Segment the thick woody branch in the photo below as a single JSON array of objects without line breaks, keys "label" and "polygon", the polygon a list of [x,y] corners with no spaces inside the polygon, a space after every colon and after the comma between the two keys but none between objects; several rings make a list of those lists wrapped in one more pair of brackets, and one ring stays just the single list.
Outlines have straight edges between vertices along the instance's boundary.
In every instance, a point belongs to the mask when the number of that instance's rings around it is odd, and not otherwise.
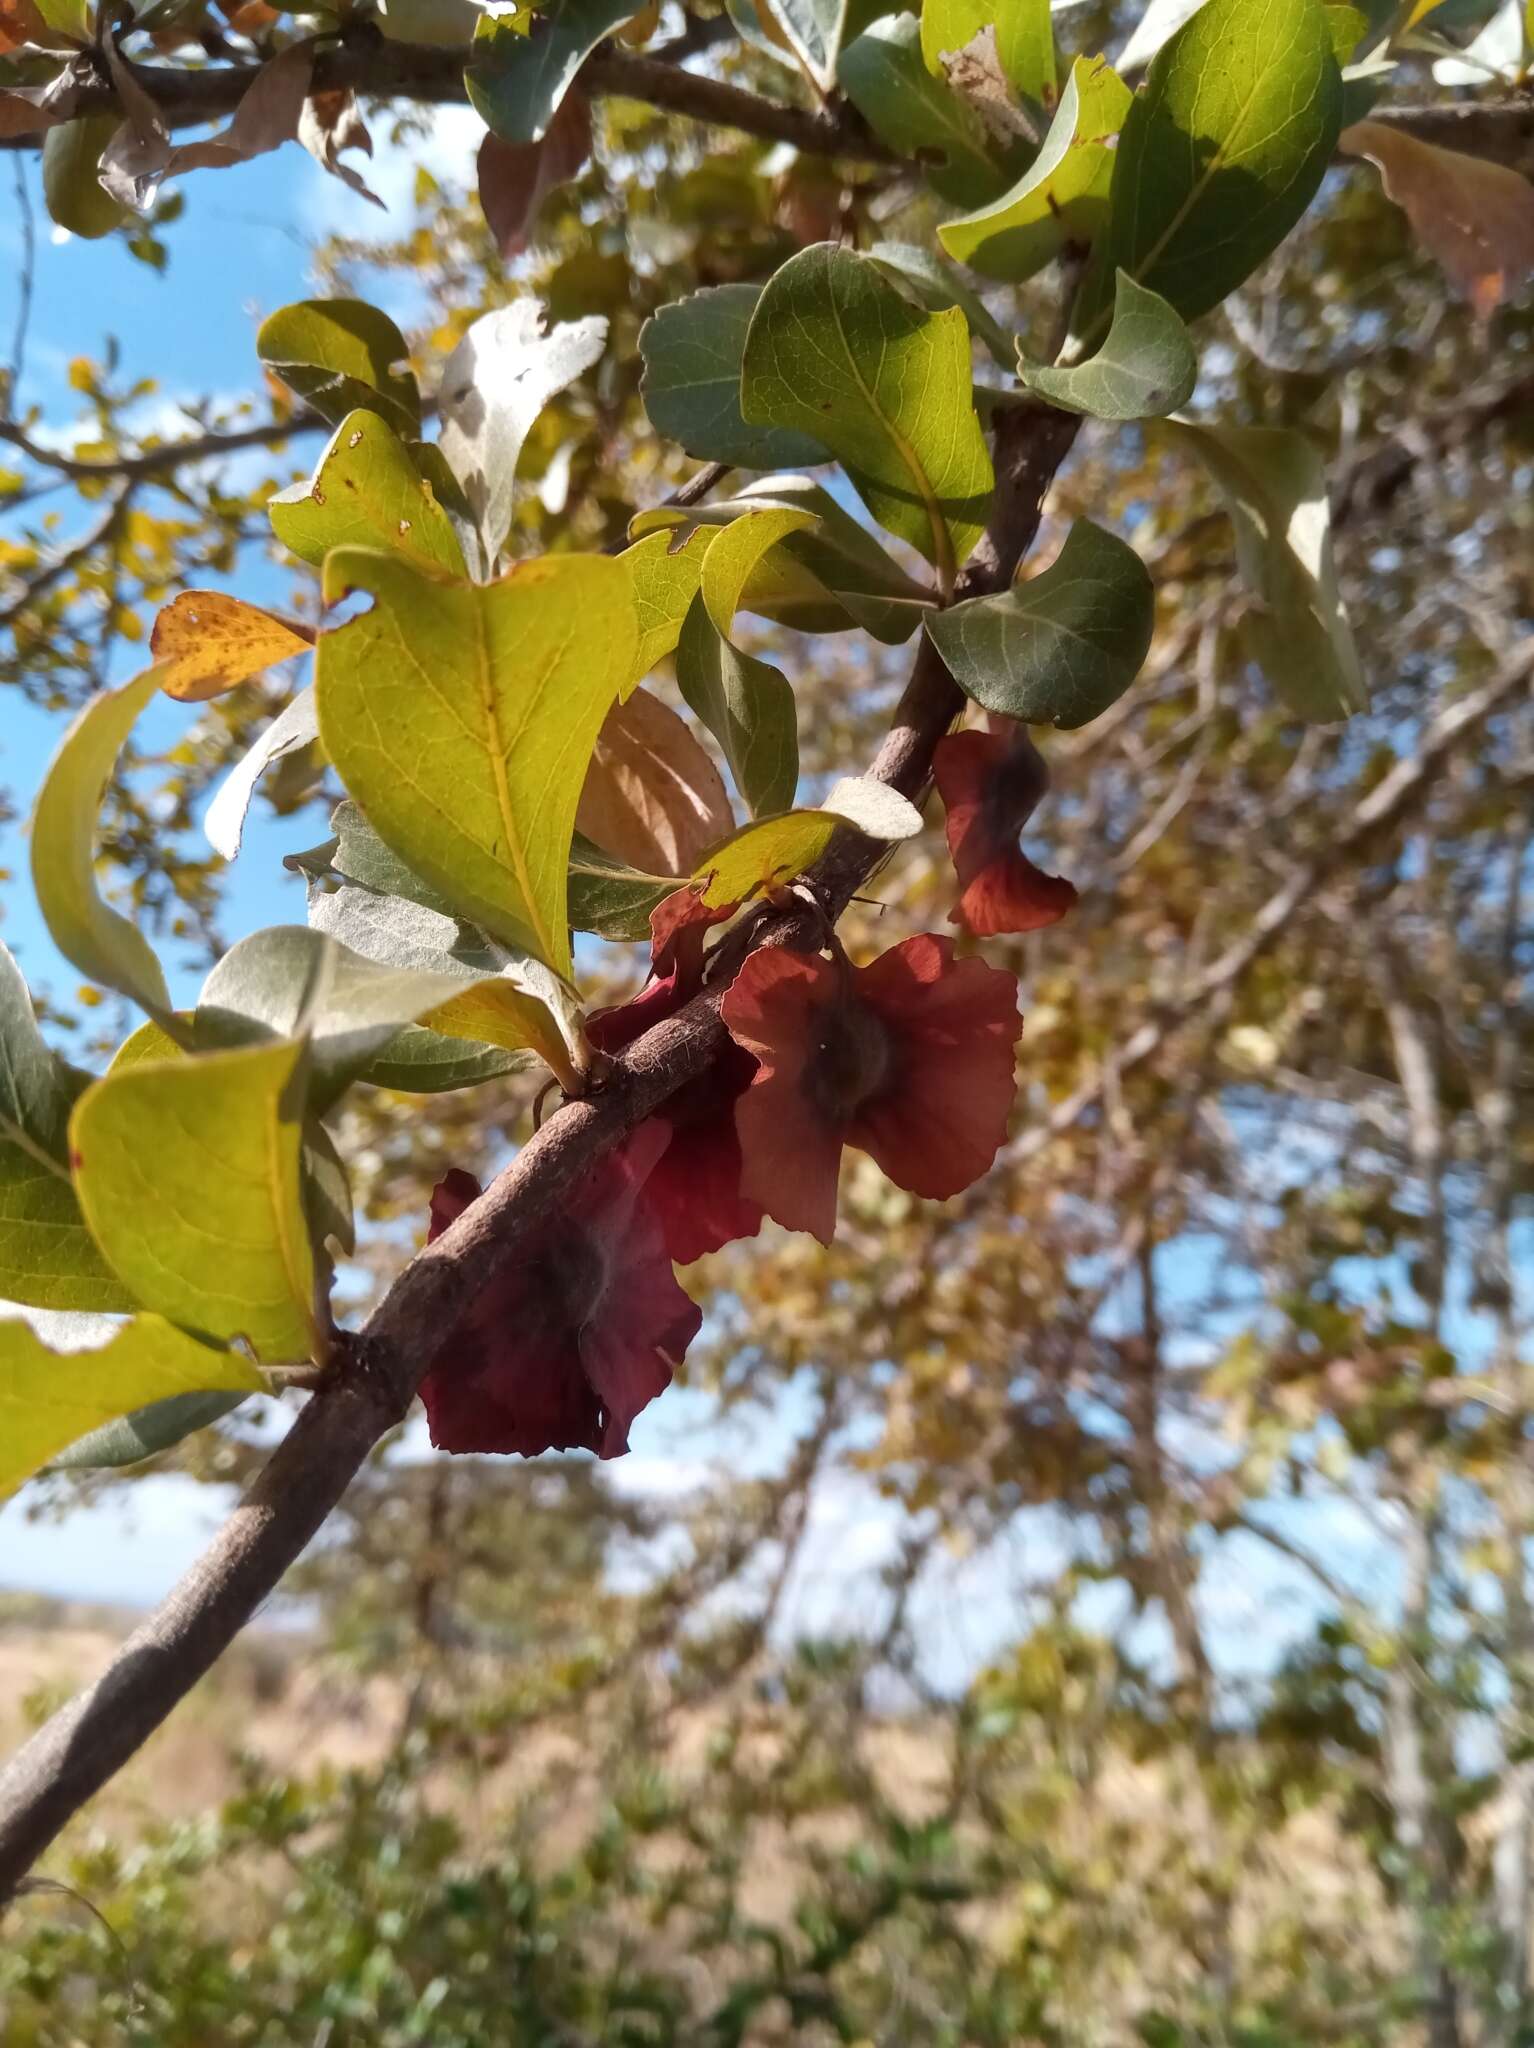
[{"label": "thick woody branch", "polygon": [[[338,1361],[203,1558],[119,1651],[101,1677],[40,1730],[0,1773],[0,1902],[5,1901],[71,1816],[113,1776],[213,1664],[316,1534],[375,1445],[401,1421],[444,1332],[571,1186],[677,1089],[700,1074],[724,1042],[717,983],[628,1049],[598,1092],[560,1108],[479,1201],[405,1267],[362,1331],[339,1346]],[[1037,531],[1045,492],[1074,440],[1079,421],[1032,404],[1009,415],[997,434],[997,487],[991,528],[960,581],[966,595],[1005,587]],[[872,774],[908,794],[918,794],[929,778],[932,750],[960,708],[956,688],[924,641]],[[849,834],[812,879],[834,915],[878,863],[886,849]],[[753,947],[812,942],[820,921],[806,909],[765,914],[749,931]]]}]

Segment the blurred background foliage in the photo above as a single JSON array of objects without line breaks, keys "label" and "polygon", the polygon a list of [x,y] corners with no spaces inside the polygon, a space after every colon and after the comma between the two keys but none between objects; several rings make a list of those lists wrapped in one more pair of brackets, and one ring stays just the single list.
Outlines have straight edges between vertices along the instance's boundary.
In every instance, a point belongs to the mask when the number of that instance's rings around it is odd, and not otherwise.
[{"label": "blurred background foliage", "polygon": [[[1374,703],[1345,728],[1300,728],[1241,659],[1231,534],[1205,483],[1157,429],[1091,427],[1050,500],[1045,550],[1084,512],[1131,538],[1156,574],[1159,634],[1141,681],[1093,727],[1044,740],[1055,782],[1031,849],[1083,891],[1063,926],[987,949],[1021,973],[1026,1026],[1015,1137],[994,1171],[958,1203],[931,1208],[851,1169],[834,1247],[769,1230],[690,1275],[710,1317],[685,1369],[700,1440],[656,1496],[581,1461],[431,1461],[387,1447],[294,1582],[306,1630],[256,1638],[152,1747],[137,1801],[79,1821],[51,1868],[75,1890],[24,1899],[0,1955],[0,2031],[14,2048],[350,2048],[813,2043],[1279,2048],[1534,2042],[1529,1976],[1534,1800],[1530,1290],[1534,702],[1515,655],[1534,618],[1534,312],[1517,304],[1478,326],[1359,166],[1336,174],[1286,249],[1201,330],[1200,415],[1306,429],[1328,451],[1341,572]],[[523,460],[522,547],[604,547],[690,470],[644,422],[635,336],[647,313],[700,284],[763,277],[802,240],[921,236],[923,203],[891,172],[854,174],[608,100],[590,165],[546,203],[530,250],[503,260],[473,196],[418,173],[413,220],[315,249],[319,286],[402,306],[425,383],[471,318],[522,290],[613,323],[601,371],[544,413]],[[76,419],[0,483],[0,689],[64,713],[95,688],[177,588],[220,580],[314,614],[316,582],[272,552],[261,504],[318,453],[259,384],[177,427],[252,444],[188,463],[130,427],[154,365],[97,355],[81,308]],[[287,692],[281,676],[202,708],[114,794],[109,852],[120,888],[188,958],[225,941],[221,869],[193,830],[209,789]],[[519,1078],[432,1101],[354,1090],[338,1137],[370,1228],[347,1283],[358,1306],[421,1236],[429,1186],[448,1162],[491,1170],[529,1127],[531,1087]],[[840,775],[871,756],[909,654],[756,627],[796,681],[806,774]],[[945,921],[952,877],[936,824],[848,918],[854,953]],[[889,1537],[805,1634],[792,1593],[808,1568],[856,1537],[861,1514]],[[290,816],[295,851],[325,834],[326,768],[311,752],[288,759],[257,800]],[[228,1481],[259,1455],[233,1433],[183,1446],[180,1467]],[[195,1805],[175,1790],[182,1744],[235,1752]],[[122,1020],[88,1000],[60,1020],[90,1059]],[[1049,279],[990,303],[1027,335],[1049,319]],[[1108,10],[1063,16],[1071,48],[1112,47]],[[962,1625],[984,1654],[945,1654]]]}]

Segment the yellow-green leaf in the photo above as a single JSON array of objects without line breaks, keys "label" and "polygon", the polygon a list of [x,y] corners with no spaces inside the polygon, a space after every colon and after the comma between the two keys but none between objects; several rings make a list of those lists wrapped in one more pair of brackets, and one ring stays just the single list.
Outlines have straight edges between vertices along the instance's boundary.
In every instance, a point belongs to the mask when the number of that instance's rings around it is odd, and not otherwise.
[{"label": "yellow-green leaf", "polygon": [[156,666],[119,689],[94,698],[70,726],[47,772],[34,812],[31,839],[32,878],[40,910],[58,950],[88,978],[129,996],[151,1013],[168,1013],[169,1000],[162,969],[150,946],[136,927],[104,902],[97,888],[94,859],[97,819],[105,788],[118,754],[138,714],[160,687],[163,673]]},{"label": "yellow-green leaf", "polygon": [[[301,1193],[304,1045],[291,1040],[268,1045],[118,1070],[88,1088],[73,1111],[70,1140],[82,1210],[109,1264],[141,1303],[178,1323],[224,1341],[243,1336],[263,1359],[294,1361],[314,1354],[315,1265]],[[125,1409],[148,1397],[136,1392]]]},{"label": "yellow-green leaf", "polygon": [[[117,1326],[95,1317],[47,1319],[42,1326],[65,1340],[55,1349],[23,1319],[0,1320],[0,1497],[9,1493],[63,1449],[92,1430],[152,1402],[193,1392],[260,1392],[265,1384],[259,1372],[238,1354],[209,1347],[156,1315],[144,1314]],[[68,1338],[83,1334],[90,1348],[78,1348]]]},{"label": "yellow-green leaf", "polygon": [[488,587],[445,583],[375,550],[344,549],[327,557],[326,598],[361,589],[376,600],[365,616],[321,636],[315,674],[321,736],[336,769],[382,839],[465,916],[506,944],[535,953],[567,977],[572,970],[565,883],[576,810],[588,763],[608,707],[637,680],[638,636],[630,575],[616,558],[567,554],[522,564]]},{"label": "yellow-green leaf", "polygon": [[418,470],[404,443],[376,413],[360,410],[347,414],[322,455],[311,480],[274,495],[266,505],[275,536],[299,559],[318,564],[330,549],[343,546],[375,546],[399,553],[422,565],[460,576],[466,572],[463,555],[450,520],[433,489]]},{"label": "yellow-green leaf", "polygon": [[703,561],[715,536],[712,527],[699,527],[686,532],[656,531],[626,549],[616,558],[630,574],[639,638],[636,660],[637,676],[642,678],[675,649],[685,615],[698,589]]}]

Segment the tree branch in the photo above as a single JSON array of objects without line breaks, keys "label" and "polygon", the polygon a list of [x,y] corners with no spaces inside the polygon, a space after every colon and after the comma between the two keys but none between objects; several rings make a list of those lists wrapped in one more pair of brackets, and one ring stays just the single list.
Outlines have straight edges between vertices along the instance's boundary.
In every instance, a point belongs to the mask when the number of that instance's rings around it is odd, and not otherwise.
[{"label": "tree branch", "polygon": [[129,456],[82,460],[34,441],[19,427],[0,418],[0,441],[13,446],[31,462],[72,480],[109,479],[132,483],[156,478],[185,464],[217,459],[255,447],[276,447],[290,439],[330,430],[328,423],[318,415],[304,410],[287,419],[274,419],[244,428],[170,441]]},{"label": "tree branch", "polygon": [[[601,1090],[553,1114],[482,1198],[405,1267],[363,1329],[338,1345],[337,1362],[202,1559],[116,1654],[102,1677],[43,1726],[0,1773],[0,1902],[4,1902],[70,1817],[112,1777],[212,1665],[321,1527],[371,1450],[403,1417],[444,1333],[569,1188],[677,1089],[700,1074],[724,1043],[721,977],[674,1017],[654,1028],[618,1059]],[[997,484],[991,527],[959,582],[962,595],[1004,588],[1037,533],[1045,493],[1078,432],[1080,420],[1032,403],[1007,416],[996,441]],[[909,795],[925,787],[934,748],[963,701],[925,639],[871,774]],[[834,916],[881,859],[885,848],[847,833],[810,879]],[[807,907],[762,915],[749,929],[750,947],[817,943],[821,919]]]}]

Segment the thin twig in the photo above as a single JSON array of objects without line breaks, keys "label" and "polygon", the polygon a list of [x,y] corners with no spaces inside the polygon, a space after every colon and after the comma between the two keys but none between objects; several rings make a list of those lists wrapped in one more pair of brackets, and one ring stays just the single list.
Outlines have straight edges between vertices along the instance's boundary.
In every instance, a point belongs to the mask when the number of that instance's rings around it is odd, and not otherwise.
[{"label": "thin twig", "polygon": [[34,215],[24,166],[18,157],[14,166],[15,201],[22,239],[22,262],[19,280],[17,314],[8,380],[0,397],[0,419],[9,418],[15,411],[24,370],[34,284],[36,244]]}]

